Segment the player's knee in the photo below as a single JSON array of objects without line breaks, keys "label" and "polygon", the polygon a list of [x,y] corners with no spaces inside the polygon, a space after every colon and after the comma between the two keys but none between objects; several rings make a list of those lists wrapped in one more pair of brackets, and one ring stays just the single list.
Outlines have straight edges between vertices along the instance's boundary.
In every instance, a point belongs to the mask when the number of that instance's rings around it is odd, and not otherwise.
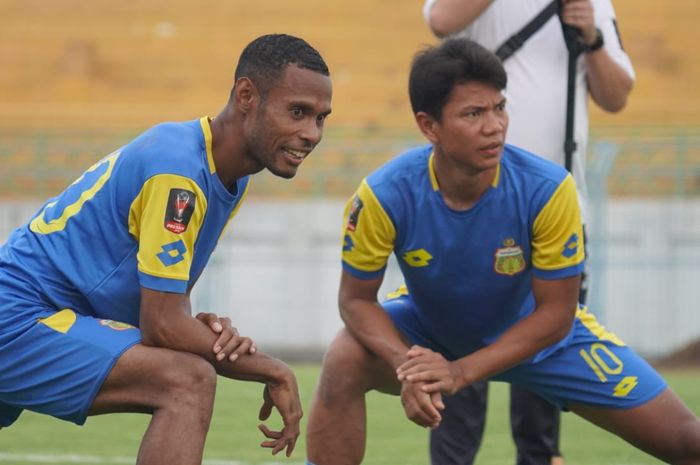
[{"label": "player's knee", "polygon": [[346,394],[352,394],[363,393],[370,389],[372,382],[369,367],[372,355],[344,328],[337,335],[329,347],[324,357],[322,371],[319,383],[319,392],[323,398],[328,400]]},{"label": "player's knee", "polygon": [[190,407],[195,409],[208,408],[213,402],[216,387],[217,375],[215,369],[210,363],[197,355],[178,353],[169,372],[167,383],[170,391],[174,394],[171,398],[176,399],[181,408],[185,407]]},{"label": "player's knee", "polygon": [[185,371],[183,382],[189,389],[199,396],[209,397],[213,398],[216,389],[217,375],[215,368],[206,360],[197,356],[193,356]]}]

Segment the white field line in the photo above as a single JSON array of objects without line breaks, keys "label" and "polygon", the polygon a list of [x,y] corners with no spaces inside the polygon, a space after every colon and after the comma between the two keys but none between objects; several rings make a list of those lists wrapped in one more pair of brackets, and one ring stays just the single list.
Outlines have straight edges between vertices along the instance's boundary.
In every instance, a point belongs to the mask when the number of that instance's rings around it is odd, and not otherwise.
[{"label": "white field line", "polygon": [[[35,464],[68,463],[96,465],[111,464],[133,464],[136,458],[120,456],[101,456],[69,454],[62,455],[46,454],[32,454],[6,453],[0,452],[0,463],[5,462],[16,464],[18,463]],[[268,461],[255,464],[251,462],[220,459],[204,459],[201,465],[305,465],[300,462],[284,462]],[[636,463],[612,463],[608,465],[643,465]]]},{"label": "white field line", "polygon": [[[35,454],[29,453],[25,454],[0,452],[0,462],[16,463],[37,464],[66,463],[98,465],[109,464],[132,464],[136,461],[134,457],[112,456],[79,455],[75,454],[56,455],[52,454]],[[202,465],[253,465],[253,463],[233,460],[213,459],[205,459]],[[265,462],[258,465],[304,465],[299,462],[292,463],[272,462]]]}]

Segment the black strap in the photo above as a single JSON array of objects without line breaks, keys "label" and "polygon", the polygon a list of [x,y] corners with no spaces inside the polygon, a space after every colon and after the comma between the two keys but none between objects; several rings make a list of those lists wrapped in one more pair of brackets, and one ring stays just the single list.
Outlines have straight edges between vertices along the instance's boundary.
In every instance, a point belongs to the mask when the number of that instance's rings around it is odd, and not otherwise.
[{"label": "black strap", "polygon": [[503,62],[512,55],[536,32],[554,15],[558,12],[560,0],[552,0],[542,11],[519,31],[513,35],[498,48],[495,53]]},{"label": "black strap", "polygon": [[[582,51],[579,37],[580,31],[576,28],[567,25],[562,22],[561,23],[566,46],[569,53],[568,62],[567,97],[565,139],[564,145],[565,167],[571,173],[573,166],[573,154],[578,147],[574,137],[575,93],[577,60]],[[560,14],[560,0],[552,0],[542,11],[519,31],[513,35],[498,48],[495,53],[503,62],[514,54],[517,50],[555,14]]]},{"label": "black strap", "polygon": [[565,24],[561,21],[563,34],[568,52],[568,66],[566,119],[564,149],[565,159],[565,168],[572,173],[573,163],[573,154],[577,148],[577,144],[574,137],[575,96],[576,78],[576,71],[578,58],[583,49],[579,39],[580,35],[580,30],[574,27]]},{"label": "black strap", "polygon": [[576,70],[578,54],[569,52],[568,63],[567,101],[565,135],[564,147],[565,161],[564,165],[567,171],[572,172],[573,164],[573,154],[577,148],[577,144],[574,138],[574,125],[575,103]]}]

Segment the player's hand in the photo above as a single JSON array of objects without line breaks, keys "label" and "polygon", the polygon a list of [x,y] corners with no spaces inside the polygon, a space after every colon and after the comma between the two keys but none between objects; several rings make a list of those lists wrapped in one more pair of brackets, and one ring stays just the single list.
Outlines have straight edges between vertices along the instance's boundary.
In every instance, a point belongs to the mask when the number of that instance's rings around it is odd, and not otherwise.
[{"label": "player's hand", "polygon": [[427,427],[434,429],[439,425],[442,419],[440,412],[444,407],[440,393],[427,393],[422,388],[424,383],[416,383],[404,381],[401,387],[401,402],[407,417],[412,421],[420,426]]},{"label": "player's hand", "polygon": [[220,317],[213,313],[207,313],[203,312],[196,315],[196,318],[208,326],[208,327],[219,336],[213,345],[212,349],[218,361],[224,360],[227,356],[229,361],[233,362],[242,355],[247,354],[254,354],[257,350],[255,344],[251,338],[240,336],[237,328],[232,326],[231,320],[227,317]]},{"label": "player's hand", "polygon": [[288,373],[283,382],[272,384],[266,384],[263,393],[263,404],[259,413],[259,419],[263,421],[268,419],[274,406],[279,411],[284,425],[281,431],[270,430],[265,424],[261,424],[257,427],[269,440],[262,442],[260,447],[271,448],[273,456],[286,448],[286,456],[290,457],[295,447],[300,431],[300,422],[303,414],[296,380],[292,372],[288,369]]},{"label": "player's hand", "polygon": [[581,40],[587,44],[592,44],[596,39],[597,32],[594,20],[594,12],[591,0],[564,0],[562,4],[561,15],[563,23],[579,29],[582,35]]},{"label": "player's hand", "polygon": [[397,372],[398,379],[402,382],[406,381],[412,383],[421,383],[421,389],[428,394],[439,392],[452,396],[460,387],[459,383],[463,376],[461,368],[457,363],[448,361],[440,354],[429,349],[420,346],[414,345],[407,353],[408,360],[398,367]]}]

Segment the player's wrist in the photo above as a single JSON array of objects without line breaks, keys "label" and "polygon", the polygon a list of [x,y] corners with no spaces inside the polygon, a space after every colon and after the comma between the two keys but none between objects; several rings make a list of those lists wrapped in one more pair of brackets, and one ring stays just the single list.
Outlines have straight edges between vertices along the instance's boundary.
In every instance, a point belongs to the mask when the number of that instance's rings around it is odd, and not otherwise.
[{"label": "player's wrist", "polygon": [[604,44],[604,38],[602,32],[599,28],[595,28],[595,33],[592,37],[582,40],[582,49],[584,53],[591,53],[601,49]]},{"label": "player's wrist", "polygon": [[398,346],[392,348],[388,354],[384,357],[385,361],[395,370],[393,371],[398,371],[399,367],[409,360],[407,353],[409,351],[409,347],[403,346]]},{"label": "player's wrist", "polygon": [[276,359],[272,359],[277,363],[273,363],[266,376],[267,378],[266,384],[272,387],[294,383],[297,381],[291,368],[281,361]]},{"label": "player's wrist", "polygon": [[459,359],[452,362],[450,362],[450,372],[453,379],[453,383],[456,391],[458,391],[467,386],[479,380],[473,376],[470,376],[471,371],[466,367],[464,366],[465,364],[463,360]]}]

